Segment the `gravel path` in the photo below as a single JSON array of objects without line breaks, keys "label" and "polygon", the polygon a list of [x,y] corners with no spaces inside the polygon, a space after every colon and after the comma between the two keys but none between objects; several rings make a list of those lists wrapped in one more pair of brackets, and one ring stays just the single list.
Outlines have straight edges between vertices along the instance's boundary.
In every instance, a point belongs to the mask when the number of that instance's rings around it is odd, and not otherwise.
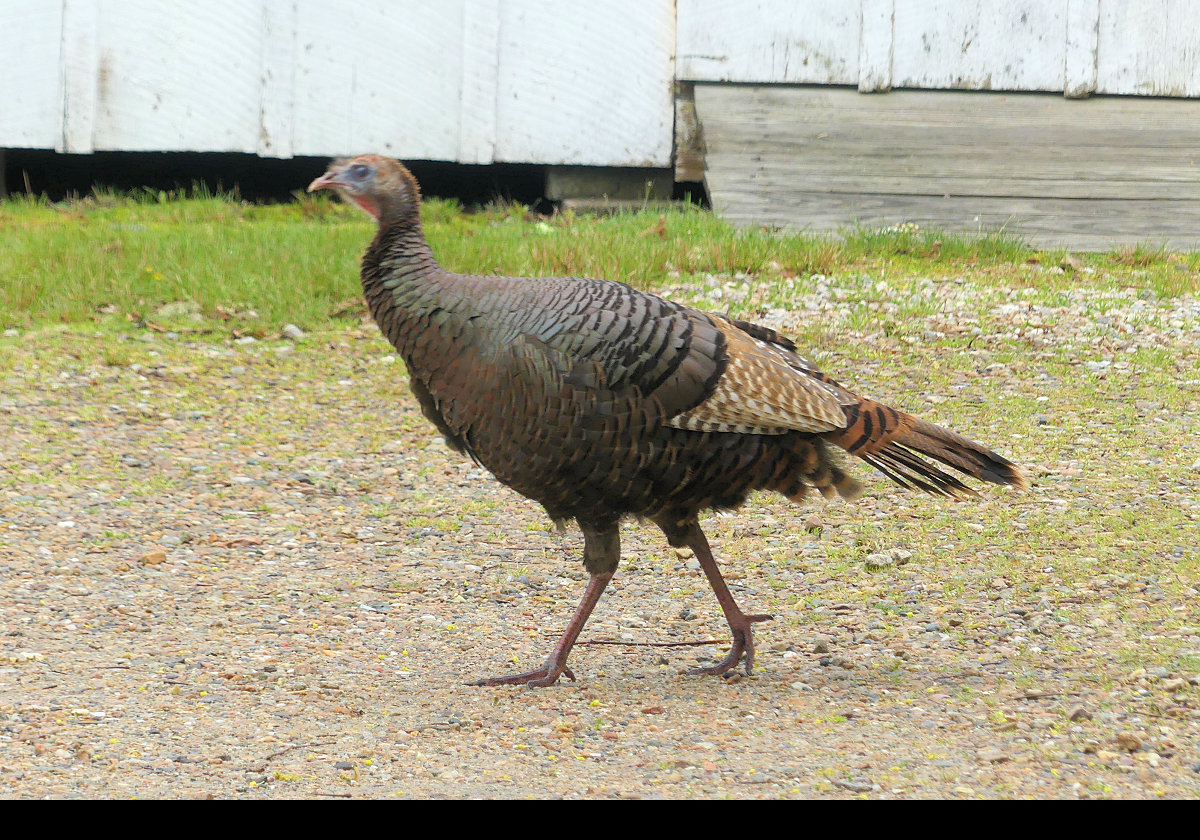
[{"label": "gravel path", "polygon": [[[578,647],[571,661],[579,680],[540,690],[468,688],[466,680],[539,664],[574,607],[583,587],[577,534],[556,534],[539,511],[448,451],[415,410],[399,364],[370,327],[284,340],[214,342],[179,333],[44,329],[0,338],[0,797],[39,797],[739,797],[1195,797],[1200,794],[1200,626],[1195,528],[1200,517],[1200,454],[1196,441],[1200,307],[1195,300],[1067,290],[1056,299],[929,281],[911,282],[905,295],[933,302],[918,320],[888,309],[892,292],[864,280],[814,280],[784,310],[766,306],[759,320],[798,333],[818,322],[832,340],[812,354],[835,376],[992,444],[1030,467],[1035,488],[1024,496],[994,489],[967,505],[896,492],[875,476],[859,504],[798,507],[764,495],[739,513],[703,523],[743,608],[777,616],[758,628],[759,667],[750,679],[682,676],[683,669],[723,654],[727,631],[702,575],[648,526],[623,529],[623,566],[583,637],[612,643]],[[746,294],[737,278],[701,291],[713,300]],[[708,646],[633,645],[711,639]],[[903,331],[879,326],[906,317]]]}]

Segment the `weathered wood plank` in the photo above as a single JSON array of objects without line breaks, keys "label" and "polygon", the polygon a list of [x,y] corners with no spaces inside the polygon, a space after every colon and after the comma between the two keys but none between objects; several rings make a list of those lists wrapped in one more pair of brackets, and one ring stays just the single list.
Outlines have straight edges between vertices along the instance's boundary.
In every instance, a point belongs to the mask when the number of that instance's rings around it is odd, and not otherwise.
[{"label": "weathered wood plank", "polygon": [[767,196],[758,192],[739,193],[729,190],[720,192],[729,209],[721,214],[735,224],[823,232],[841,232],[859,225],[872,230],[911,221],[921,227],[968,233],[1003,231],[1023,236],[1036,247],[1065,247],[1077,251],[1106,250],[1120,245],[1143,242],[1183,249],[1200,248],[1200,233],[1196,227],[1179,225],[1181,214],[1195,221],[1197,214],[1194,202],[1133,201],[1013,200],[1005,199],[819,194],[796,190],[788,194]]},{"label": "weathered wood plank", "polygon": [[875,97],[853,91],[775,86],[770,89],[697,84],[694,95],[706,142],[706,181],[715,208],[732,221],[831,231],[855,223],[884,226],[907,221],[959,230],[1003,227],[1030,237],[1037,244],[1099,249],[1130,241],[1163,240],[1184,246],[1200,241],[1200,103],[1177,100],[1067,100],[1057,96],[901,91]]},{"label": "weathered wood plank", "polygon": [[674,127],[675,143],[674,154],[675,182],[701,182],[704,177],[704,146],[701,128],[695,112],[693,86],[692,82],[677,82],[675,98],[675,123]]}]

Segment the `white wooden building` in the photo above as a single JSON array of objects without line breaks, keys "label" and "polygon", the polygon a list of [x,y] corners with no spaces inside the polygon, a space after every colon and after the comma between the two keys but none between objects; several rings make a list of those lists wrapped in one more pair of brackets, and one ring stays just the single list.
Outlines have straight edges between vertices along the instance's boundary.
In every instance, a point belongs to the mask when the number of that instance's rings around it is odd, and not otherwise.
[{"label": "white wooden building", "polygon": [[[1105,201],[1103,236],[1153,238],[1163,219],[1193,212],[1200,196],[1195,157],[1200,137],[1200,0],[471,0],[359,0],[352,4],[304,0],[0,0],[0,148],[50,149],[71,153],[103,151],[223,151],[282,158],[377,151],[408,159],[661,169],[679,166],[684,178],[705,176],[716,208],[741,221],[827,229],[851,222],[886,223],[912,218],[942,224],[1022,225],[1037,216],[1053,228],[1057,216],[1082,199]],[[1148,228],[1118,224],[1126,201],[1157,203]]]}]

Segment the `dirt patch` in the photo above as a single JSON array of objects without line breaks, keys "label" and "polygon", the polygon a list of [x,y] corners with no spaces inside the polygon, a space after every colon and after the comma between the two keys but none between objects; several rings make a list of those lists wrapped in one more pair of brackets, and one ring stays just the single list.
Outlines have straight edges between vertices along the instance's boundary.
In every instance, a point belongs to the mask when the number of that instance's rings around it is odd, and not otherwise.
[{"label": "dirt patch", "polygon": [[[797,334],[818,317],[840,340],[813,355],[835,376],[985,441],[1031,468],[1031,493],[986,490],[979,503],[959,504],[897,491],[861,467],[869,492],[859,504],[795,507],[776,497],[758,497],[740,513],[703,522],[743,608],[777,616],[758,628],[759,666],[754,677],[728,680],[680,674],[725,652],[726,629],[703,577],[647,526],[623,529],[623,565],[582,638],[619,643],[578,647],[571,661],[579,680],[540,690],[466,687],[466,680],[539,664],[583,591],[578,535],[554,533],[541,511],[443,447],[408,395],[402,367],[369,327],[291,341],[193,342],[182,336],[60,329],[7,336],[0,347],[0,776],[5,797],[1141,797],[1200,796],[1200,633],[1195,545],[1200,479],[1197,445],[1197,304],[1088,294],[1035,303],[960,286],[933,289],[937,310],[899,332],[827,318],[839,302],[836,284],[761,318]],[[705,639],[720,643],[701,647],[634,646]]]}]

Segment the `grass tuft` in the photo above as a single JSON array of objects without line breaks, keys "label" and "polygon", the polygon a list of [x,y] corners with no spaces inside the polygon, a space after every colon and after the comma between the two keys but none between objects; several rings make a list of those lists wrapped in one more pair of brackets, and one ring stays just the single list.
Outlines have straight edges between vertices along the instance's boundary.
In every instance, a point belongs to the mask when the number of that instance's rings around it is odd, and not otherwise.
[{"label": "grass tuft", "polygon": [[[7,245],[0,252],[0,314],[5,326],[121,319],[207,329],[267,333],[291,321],[307,329],[359,316],[358,260],[373,231],[371,221],[356,209],[325,197],[296,191],[294,202],[259,206],[242,201],[236,191],[212,190],[198,184],[187,190],[100,191],[60,203],[23,195],[0,201],[0,227]],[[901,226],[886,230],[850,229],[837,236],[736,228],[692,205],[596,217],[565,213],[546,219],[511,201],[466,210],[456,201],[430,199],[423,207],[427,235],[441,263],[454,271],[535,276],[589,276],[616,279],[647,290],[684,279],[732,275],[757,287],[759,301],[783,301],[797,278],[844,273],[953,277],[971,267],[974,280],[1006,285],[1069,286],[1071,280],[1049,270],[1067,258],[1064,251],[1036,251],[1019,237],[1003,231],[971,235]],[[1160,297],[1193,293],[1198,287],[1200,256],[1140,245],[1086,258],[1090,284],[1137,285]],[[1070,258],[1071,273],[1084,262]],[[1048,269],[1032,277],[1029,266]]]}]

